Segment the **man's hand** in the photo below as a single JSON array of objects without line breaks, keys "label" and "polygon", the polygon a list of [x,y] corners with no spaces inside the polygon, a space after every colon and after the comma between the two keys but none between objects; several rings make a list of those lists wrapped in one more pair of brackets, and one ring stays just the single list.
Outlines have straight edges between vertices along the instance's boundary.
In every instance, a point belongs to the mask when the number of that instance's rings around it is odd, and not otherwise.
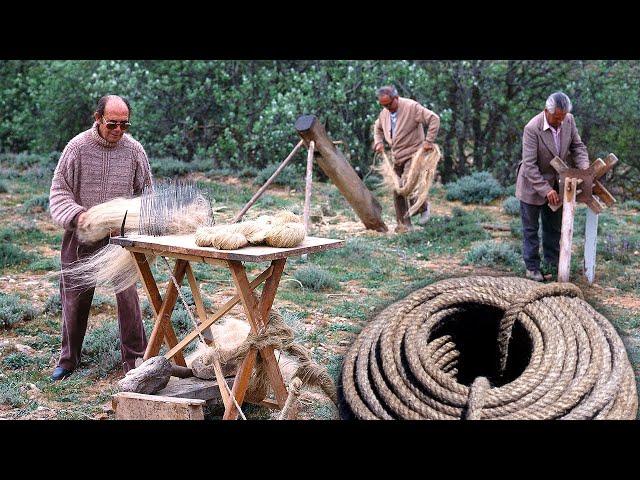
[{"label": "man's hand", "polygon": [[423,148],[425,152],[433,149],[433,144],[426,142],[425,144],[424,142]]},{"label": "man's hand", "polygon": [[78,215],[76,225],[77,227],[81,227],[83,224],[86,217],[86,212],[82,212]]},{"label": "man's hand", "polygon": [[374,146],[374,151],[377,153],[382,153],[384,149],[384,145],[381,141]]},{"label": "man's hand", "polygon": [[560,198],[558,194],[555,190],[551,190],[546,196],[550,205],[553,206],[557,206],[561,204]]}]

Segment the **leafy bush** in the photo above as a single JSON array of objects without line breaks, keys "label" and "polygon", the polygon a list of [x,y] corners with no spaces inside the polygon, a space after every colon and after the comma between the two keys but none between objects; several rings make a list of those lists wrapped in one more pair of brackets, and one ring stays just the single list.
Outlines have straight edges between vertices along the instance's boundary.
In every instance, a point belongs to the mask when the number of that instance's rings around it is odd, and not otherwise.
[{"label": "leafy bush", "polygon": [[522,270],[522,260],[521,255],[518,250],[512,245],[508,243],[489,241],[480,244],[472,248],[465,257],[462,265],[474,264],[474,265],[495,267],[501,265],[517,271]]},{"label": "leafy bush", "polygon": [[33,254],[26,252],[18,246],[8,241],[3,241],[0,245],[0,267],[3,268],[8,266],[17,265],[33,259]]},{"label": "leafy bush", "polygon": [[298,269],[293,274],[294,278],[301,282],[303,286],[312,290],[317,291],[327,289],[336,289],[339,285],[337,281],[330,272],[313,265],[309,265]]},{"label": "leafy bush", "polygon": [[112,319],[104,322],[100,325],[87,333],[82,350],[82,352],[95,367],[99,376],[104,376],[121,366],[122,360],[121,356],[118,321]]},{"label": "leafy bush", "polygon": [[507,214],[513,216],[520,215],[520,201],[514,196],[508,196],[502,204],[503,211]]},{"label": "leafy bush", "polygon": [[8,355],[2,359],[2,365],[10,369],[15,370],[24,368],[33,364],[37,361],[35,358],[25,353],[21,352],[16,352]]},{"label": "leafy bush", "polygon": [[20,390],[20,383],[19,383],[9,378],[0,378],[0,404],[15,407],[19,407],[25,404],[28,400],[26,394]]},{"label": "leafy bush", "polygon": [[59,291],[48,298],[45,303],[43,307],[43,313],[47,313],[51,314],[56,315],[62,311],[61,297]]},{"label": "leafy bush", "polygon": [[29,264],[27,268],[32,271],[58,271],[61,265],[59,257],[50,257],[48,258],[42,258],[34,261]]},{"label": "leafy bush", "polygon": [[0,181],[0,193],[8,193],[9,191],[8,183],[4,181]]},{"label": "leafy bush", "polygon": [[166,177],[173,177],[182,176],[195,170],[196,164],[175,159],[176,158],[159,158],[150,160],[150,164],[152,175],[159,178]]},{"label": "leafy bush", "polygon": [[455,182],[446,185],[446,200],[459,200],[466,204],[476,203],[487,204],[504,193],[504,190],[493,176],[489,172],[476,172],[469,176],[463,177]]},{"label": "leafy bush", "polygon": [[24,203],[22,208],[24,212],[33,213],[41,211],[46,211],[49,207],[49,193],[43,194],[33,197]]},{"label": "leafy bush", "polygon": [[636,200],[627,200],[620,205],[621,208],[625,210],[640,210],[640,201]]},{"label": "leafy bush", "polygon": [[0,293],[0,326],[8,328],[19,322],[23,321],[32,320],[35,316],[37,312],[32,307],[21,301],[20,297],[16,295]]},{"label": "leafy bush", "polygon": [[506,187],[504,189],[504,195],[509,196],[515,196],[516,185],[514,184],[513,184]]},{"label": "leafy bush", "polygon": [[[275,184],[292,188],[301,188],[304,184],[305,172],[300,165],[290,163],[282,170],[274,180],[272,184]],[[271,177],[280,164],[270,164],[259,172],[255,178],[254,184],[261,186]]]}]

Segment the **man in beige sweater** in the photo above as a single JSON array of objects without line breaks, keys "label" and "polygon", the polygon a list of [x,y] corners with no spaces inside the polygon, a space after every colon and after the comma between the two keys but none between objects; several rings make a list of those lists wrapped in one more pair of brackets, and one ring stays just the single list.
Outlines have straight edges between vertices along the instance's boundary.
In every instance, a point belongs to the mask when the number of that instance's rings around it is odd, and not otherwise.
[{"label": "man in beige sweater", "polygon": [[[76,237],[76,228],[85,220],[85,212],[93,206],[118,197],[132,197],[141,194],[143,188],[153,183],[148,158],[141,144],[126,133],[130,125],[131,109],[127,100],[116,95],[107,95],[100,99],[94,116],[95,122],[92,127],[73,138],[66,146],[55,170],[50,191],[50,211],[54,222],[65,229],[61,250],[61,263],[63,268],[80,259],[93,253],[108,243],[109,237],[90,245],[81,244]],[[94,291],[80,288],[68,277],[63,274],[60,281],[60,289],[62,308],[62,342],[60,358],[51,378],[58,381],[70,375],[79,363]],[[116,295],[121,345],[122,365],[125,372],[134,367],[136,358],[143,356],[147,341],[143,325],[137,292],[135,285]]]},{"label": "man in beige sweater", "polygon": [[[384,141],[390,145],[396,174],[400,177],[402,184],[409,169],[412,157],[420,147],[427,151],[432,149],[440,127],[440,119],[438,115],[411,99],[400,97],[394,86],[384,86],[377,90],[378,102],[383,108],[374,126],[374,151],[381,152],[384,148]],[[396,232],[401,233],[411,229],[411,219],[405,216],[409,208],[406,197],[394,193],[394,204],[397,223]],[[425,224],[429,216],[429,204],[425,203],[419,211],[421,215],[419,223]],[[427,126],[427,133],[424,132],[423,125]]]}]

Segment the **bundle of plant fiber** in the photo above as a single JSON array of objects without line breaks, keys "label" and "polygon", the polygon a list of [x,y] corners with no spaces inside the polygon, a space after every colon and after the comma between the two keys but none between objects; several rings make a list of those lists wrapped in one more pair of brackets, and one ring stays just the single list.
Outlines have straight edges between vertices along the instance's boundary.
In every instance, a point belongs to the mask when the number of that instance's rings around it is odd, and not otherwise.
[{"label": "bundle of plant fiber", "polygon": [[[125,231],[151,235],[171,235],[189,233],[201,226],[207,226],[213,223],[212,209],[208,200],[196,187],[187,183],[178,183],[168,182],[144,189],[140,197],[129,199],[115,199],[95,206],[87,211],[87,221],[83,223],[83,231],[78,230],[79,238],[94,242],[103,239],[112,232],[119,232],[126,211]],[[109,244],[92,254],[57,272],[73,280],[73,283],[85,288],[97,286],[114,293],[119,293],[137,282],[138,274],[134,258],[127,250],[118,245]],[[155,256],[147,256],[147,262],[153,261]]]},{"label": "bundle of plant fiber", "polygon": [[438,161],[441,157],[441,152],[439,146],[434,144],[434,148],[427,153],[421,148],[415,153],[410,161],[409,169],[403,176],[404,183],[401,184],[401,180],[395,172],[393,163],[383,150],[382,155],[382,161],[379,166],[373,168],[383,176],[383,184],[399,195],[405,196],[409,199],[411,206],[407,212],[407,216],[411,216],[418,212],[421,207],[427,202],[428,194],[434,179]]},{"label": "bundle of plant fiber", "polygon": [[264,244],[274,247],[289,248],[300,244],[306,236],[306,230],[299,216],[289,211],[282,211],[273,216],[261,216],[256,219],[233,224],[198,228],[195,234],[195,241],[198,246],[211,247],[224,250],[241,248],[248,245],[255,245]]}]

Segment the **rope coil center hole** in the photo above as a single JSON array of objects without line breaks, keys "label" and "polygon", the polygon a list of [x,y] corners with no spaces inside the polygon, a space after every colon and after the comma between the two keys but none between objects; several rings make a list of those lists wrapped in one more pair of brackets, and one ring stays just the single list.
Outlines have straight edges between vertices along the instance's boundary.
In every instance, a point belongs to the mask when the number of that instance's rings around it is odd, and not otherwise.
[{"label": "rope coil center hole", "polygon": [[532,342],[527,332],[518,321],[514,325],[509,347],[506,367],[504,375],[500,375],[499,368],[500,352],[498,338],[500,323],[505,311],[492,306],[475,303],[467,303],[455,306],[460,310],[444,318],[430,335],[429,342],[444,336],[450,336],[459,354],[456,361],[455,368],[457,372],[455,376],[458,382],[467,386],[471,385],[478,376],[486,377],[494,388],[511,382],[520,376],[530,362],[532,351]]}]

